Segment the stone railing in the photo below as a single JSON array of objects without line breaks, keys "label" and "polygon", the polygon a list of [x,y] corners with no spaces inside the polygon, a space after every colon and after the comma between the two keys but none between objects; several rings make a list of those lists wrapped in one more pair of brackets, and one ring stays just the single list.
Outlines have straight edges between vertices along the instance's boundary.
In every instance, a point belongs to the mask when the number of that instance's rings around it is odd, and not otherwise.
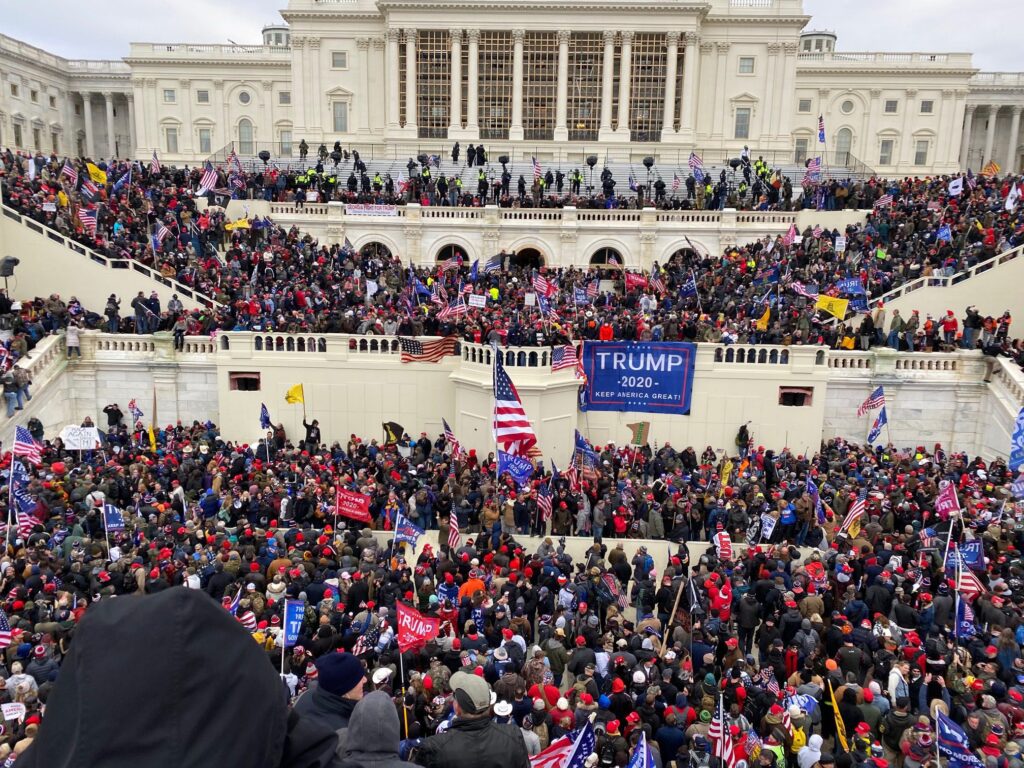
[{"label": "stone railing", "polygon": [[1024,373],[1018,365],[1008,358],[1001,357],[995,359],[996,364],[992,372],[990,385],[995,389],[1001,389],[1007,398],[1016,404],[1017,408],[1024,407]]},{"label": "stone railing", "polygon": [[823,62],[831,64],[877,64],[882,65],[899,64],[960,66],[966,68],[971,68],[971,54],[912,52],[835,52],[805,52],[798,55],[800,63],[809,62]]},{"label": "stone railing", "polygon": [[47,336],[30,352],[28,357],[20,360],[15,366],[27,370],[33,384],[33,390],[39,390],[59,375],[66,365],[66,350],[64,334]]},{"label": "stone railing", "polygon": [[872,302],[879,301],[887,303],[902,296],[927,287],[950,287],[983,273],[1015,260],[1024,252],[1024,244],[995,255],[965,270],[950,276],[943,276],[935,275],[917,278],[902,285],[880,296],[872,298]]}]

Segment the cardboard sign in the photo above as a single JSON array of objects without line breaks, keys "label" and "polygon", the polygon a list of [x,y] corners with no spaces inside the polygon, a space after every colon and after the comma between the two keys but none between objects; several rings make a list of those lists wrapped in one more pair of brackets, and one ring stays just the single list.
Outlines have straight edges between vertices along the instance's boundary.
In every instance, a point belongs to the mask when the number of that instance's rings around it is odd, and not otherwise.
[{"label": "cardboard sign", "polygon": [[486,296],[474,294],[470,294],[468,298],[468,305],[474,307],[485,308],[487,299]]},{"label": "cardboard sign", "polygon": [[526,293],[524,297],[524,306],[535,306],[537,302],[535,293]]},{"label": "cardboard sign", "polygon": [[345,489],[338,489],[336,496],[336,514],[361,522],[368,523],[372,520],[369,510],[369,503],[370,499],[367,495]]},{"label": "cardboard sign", "polygon": [[97,428],[93,427],[83,427],[75,425],[68,425],[62,429],[60,436],[65,448],[69,450],[92,450],[100,447],[100,440]]},{"label": "cardboard sign", "polygon": [[5,721],[18,720],[25,717],[26,711],[25,703],[18,703],[7,703],[0,705],[0,710],[2,713]]}]

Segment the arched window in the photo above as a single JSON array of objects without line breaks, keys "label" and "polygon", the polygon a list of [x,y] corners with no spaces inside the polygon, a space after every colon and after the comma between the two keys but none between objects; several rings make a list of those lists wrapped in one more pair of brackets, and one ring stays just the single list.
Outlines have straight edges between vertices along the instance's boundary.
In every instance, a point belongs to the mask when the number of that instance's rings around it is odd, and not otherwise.
[{"label": "arched window", "polygon": [[848,128],[844,127],[839,130],[837,134],[836,145],[836,163],[842,165],[848,165],[850,161],[850,154],[852,149],[853,137],[852,131]]},{"label": "arched window", "polygon": [[243,155],[251,155],[255,154],[254,146],[253,125],[251,121],[244,117],[238,124],[239,151],[238,154]]},{"label": "arched window", "polygon": [[622,268],[624,260],[622,255],[617,249],[609,247],[598,249],[590,258],[589,264],[594,265],[604,265],[610,267]]}]

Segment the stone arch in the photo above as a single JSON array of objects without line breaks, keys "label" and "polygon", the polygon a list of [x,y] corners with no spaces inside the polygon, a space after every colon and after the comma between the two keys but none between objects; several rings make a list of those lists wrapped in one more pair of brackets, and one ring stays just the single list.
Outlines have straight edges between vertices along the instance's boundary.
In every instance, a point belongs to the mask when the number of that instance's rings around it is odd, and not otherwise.
[{"label": "stone arch", "polygon": [[382,248],[386,250],[389,254],[398,254],[402,251],[391,237],[379,233],[375,233],[357,239],[354,244],[355,250],[362,255],[364,249],[370,249],[370,252],[378,251]]},{"label": "stone arch", "polygon": [[[598,266],[609,269],[623,269],[625,266],[625,254],[617,247],[608,245],[597,248],[592,252],[588,258],[588,264],[591,266]],[[611,263],[613,258],[618,263]]]},{"label": "stone arch", "polygon": [[476,257],[475,249],[471,248],[468,243],[462,238],[456,236],[448,235],[441,240],[434,248],[430,260],[431,264],[443,261],[452,256],[457,252],[462,254],[465,264],[471,264]]}]

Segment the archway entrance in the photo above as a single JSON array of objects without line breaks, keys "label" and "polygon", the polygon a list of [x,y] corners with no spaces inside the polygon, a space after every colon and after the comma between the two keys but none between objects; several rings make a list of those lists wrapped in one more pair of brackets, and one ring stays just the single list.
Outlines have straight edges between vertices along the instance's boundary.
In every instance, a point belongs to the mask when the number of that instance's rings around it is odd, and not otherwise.
[{"label": "archway entrance", "polygon": [[848,165],[850,161],[850,154],[852,149],[853,137],[852,131],[848,128],[844,127],[839,130],[837,134],[836,145],[836,163],[842,165]]},{"label": "archway entrance", "polygon": [[538,249],[531,247],[516,250],[510,257],[510,265],[516,267],[531,269],[538,269],[545,265],[545,257]]},{"label": "archway entrance", "polygon": [[390,259],[392,255],[390,248],[382,242],[374,241],[363,245],[360,249],[360,255],[364,258],[369,258]]},{"label": "archway entrance", "polygon": [[464,263],[467,259],[467,255],[464,248],[455,244],[446,244],[437,252],[436,259],[437,262],[443,262],[460,255]]},{"label": "archway entrance", "polygon": [[692,268],[699,264],[703,258],[698,250],[688,247],[684,247],[673,252],[666,262],[665,266],[675,266],[685,268]]},{"label": "archway entrance", "polygon": [[624,260],[623,256],[617,249],[609,247],[604,247],[596,251],[590,258],[589,264],[592,266],[599,266],[604,268],[619,269],[623,269]]}]

